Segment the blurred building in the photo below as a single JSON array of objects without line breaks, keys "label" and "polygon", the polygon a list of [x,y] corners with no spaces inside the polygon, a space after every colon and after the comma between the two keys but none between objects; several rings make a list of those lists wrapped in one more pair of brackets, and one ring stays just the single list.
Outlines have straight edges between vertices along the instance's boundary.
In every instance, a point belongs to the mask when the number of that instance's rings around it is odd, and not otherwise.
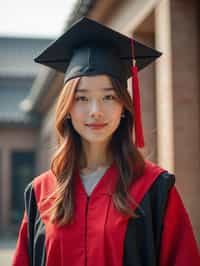
[{"label": "blurred building", "polygon": [[[79,17],[85,15],[100,22],[137,39],[163,52],[163,56],[154,64],[143,70],[139,73],[142,102],[142,111],[146,145],[142,152],[146,158],[155,162],[161,166],[176,174],[176,185],[181,194],[190,216],[196,237],[200,242],[200,214],[198,206],[200,182],[199,174],[200,170],[200,124],[199,61],[199,39],[200,35],[198,15],[199,4],[197,0],[127,0],[98,0],[94,1],[84,1],[80,6],[76,6],[73,13],[67,23],[66,28]],[[29,115],[37,113],[40,118],[40,125],[37,129],[37,137],[34,141],[37,153],[36,162],[36,175],[49,168],[50,156],[55,150],[53,128],[55,104],[63,83],[63,75],[44,67],[40,72],[32,87],[31,93],[23,103]]]},{"label": "blurred building", "polygon": [[8,228],[12,231],[21,219],[24,205],[23,200],[23,194],[25,186],[36,172],[36,154],[37,134],[40,120],[37,114],[30,114],[24,111],[20,104],[29,94],[31,88],[34,80],[39,70],[39,66],[32,62],[32,57],[50,42],[50,40],[19,38],[6,38],[0,37],[0,56],[1,60],[0,69],[0,229]]}]

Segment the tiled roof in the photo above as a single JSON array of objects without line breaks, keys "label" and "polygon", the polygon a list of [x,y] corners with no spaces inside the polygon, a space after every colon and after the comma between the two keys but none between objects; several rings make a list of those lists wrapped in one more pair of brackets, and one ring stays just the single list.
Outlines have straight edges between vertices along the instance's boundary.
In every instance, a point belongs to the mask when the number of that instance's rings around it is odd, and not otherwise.
[{"label": "tiled roof", "polygon": [[23,111],[20,107],[20,102],[26,97],[28,93],[28,89],[26,88],[19,88],[15,89],[11,88],[0,88],[0,124],[5,124],[9,125],[14,124],[19,124],[29,126],[33,126],[38,124],[39,120],[35,114],[27,113]]}]

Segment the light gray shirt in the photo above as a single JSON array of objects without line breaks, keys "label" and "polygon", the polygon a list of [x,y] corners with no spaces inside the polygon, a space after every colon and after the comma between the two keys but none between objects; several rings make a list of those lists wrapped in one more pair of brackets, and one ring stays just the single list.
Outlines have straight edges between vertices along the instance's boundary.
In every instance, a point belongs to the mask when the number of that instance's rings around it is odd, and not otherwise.
[{"label": "light gray shirt", "polygon": [[83,184],[85,188],[86,193],[87,193],[89,197],[90,195],[97,184],[103,176],[109,167],[110,166],[104,166],[106,167],[101,167],[91,173],[87,174],[80,173],[80,176]]}]

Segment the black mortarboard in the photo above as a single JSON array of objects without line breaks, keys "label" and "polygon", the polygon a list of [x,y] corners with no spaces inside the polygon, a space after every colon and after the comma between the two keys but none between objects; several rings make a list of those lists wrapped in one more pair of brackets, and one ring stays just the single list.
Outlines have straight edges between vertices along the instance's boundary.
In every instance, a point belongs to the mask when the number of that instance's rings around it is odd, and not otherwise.
[{"label": "black mortarboard", "polygon": [[[65,73],[64,82],[69,80],[78,76],[82,76],[102,74],[108,74],[119,80],[123,85],[127,86],[127,82],[128,78],[133,77],[133,94],[136,135],[136,146],[140,147],[144,146],[143,140],[143,136],[141,123],[140,106],[139,92],[137,76],[137,68],[140,70],[152,62],[161,55],[161,53],[134,40],[95,21],[85,17],[83,17],[75,23],[61,36],[47,47],[39,56],[34,59],[36,62],[53,68],[61,72]],[[135,60],[137,67],[133,66],[133,58]],[[134,93],[136,97],[134,100]]]}]

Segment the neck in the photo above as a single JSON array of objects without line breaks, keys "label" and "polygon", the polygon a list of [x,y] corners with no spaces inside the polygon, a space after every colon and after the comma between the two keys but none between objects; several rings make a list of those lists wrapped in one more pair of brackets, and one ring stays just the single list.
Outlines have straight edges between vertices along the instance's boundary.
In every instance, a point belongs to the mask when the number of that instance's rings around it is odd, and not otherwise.
[{"label": "neck", "polygon": [[98,143],[90,143],[83,141],[82,144],[83,150],[83,154],[80,166],[80,168],[87,168],[93,170],[94,170],[101,166],[105,166],[109,165],[112,161],[112,155],[107,152],[107,148],[108,144]]}]

